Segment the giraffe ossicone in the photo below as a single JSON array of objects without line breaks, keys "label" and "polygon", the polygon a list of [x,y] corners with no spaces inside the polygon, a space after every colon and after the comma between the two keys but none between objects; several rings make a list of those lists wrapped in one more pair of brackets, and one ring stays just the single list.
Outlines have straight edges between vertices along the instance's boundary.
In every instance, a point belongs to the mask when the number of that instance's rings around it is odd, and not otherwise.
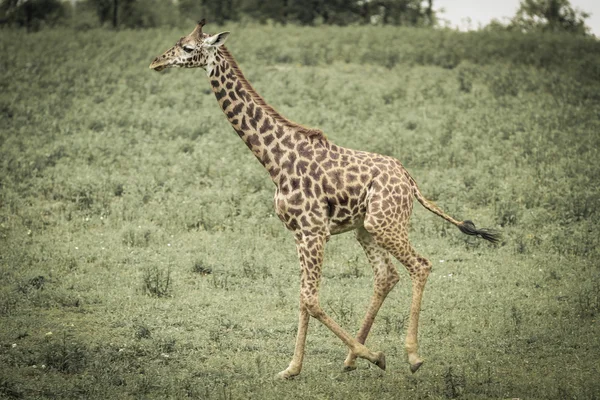
[{"label": "giraffe ossicone", "polygon": [[[189,35],[182,37],[175,45],[153,61],[149,68],[159,71],[171,67],[200,68],[206,70],[211,88],[221,108],[235,131],[265,168],[276,187],[274,201],[276,213],[288,229],[293,232],[301,268],[299,324],[293,358],[288,367],[277,376],[288,379],[299,374],[302,367],[309,317],[317,318],[350,348],[343,367],[348,371],[356,368],[356,358],[364,358],[381,368],[386,368],[384,353],[371,351],[364,345],[377,313],[386,297],[400,278],[391,258],[397,259],[406,267],[412,282],[412,297],[405,346],[411,372],[416,372],[423,362],[418,353],[417,330],[422,295],[432,264],[415,251],[408,241],[408,225],[414,197],[426,208],[456,226],[465,234],[477,236],[496,244],[501,236],[493,230],[477,229],[471,221],[458,221],[445,213],[421,194],[415,181],[397,159],[387,156],[344,148],[331,143],[320,130],[308,128],[285,118],[265,102],[246,79],[234,58],[224,46],[230,32],[209,35],[203,32],[203,19]],[[350,335],[325,313],[319,303],[319,287],[325,244],[331,235],[346,232],[354,229],[358,241],[363,248],[374,272],[374,289],[366,315],[356,337]]]}]

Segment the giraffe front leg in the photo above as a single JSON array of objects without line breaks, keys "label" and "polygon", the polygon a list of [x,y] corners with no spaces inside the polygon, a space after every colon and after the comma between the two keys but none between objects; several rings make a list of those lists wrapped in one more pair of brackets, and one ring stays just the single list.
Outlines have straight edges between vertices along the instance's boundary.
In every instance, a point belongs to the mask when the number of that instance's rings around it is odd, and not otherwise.
[{"label": "giraffe front leg", "polygon": [[309,315],[317,319],[326,326],[348,346],[353,357],[358,357],[367,359],[382,369],[386,369],[385,356],[382,352],[372,352],[358,340],[352,337],[344,330],[330,317],[324,312],[319,303],[319,298],[318,293],[321,276],[321,270],[325,239],[325,235],[311,235],[302,237],[298,241],[298,252],[302,267],[301,282],[301,303],[306,309]]},{"label": "giraffe front leg", "polygon": [[[384,297],[380,293],[375,293],[372,298],[371,302],[366,315],[359,331],[356,337],[356,339],[359,343],[364,345],[369,332],[373,324],[376,315],[380,307],[383,302]],[[356,359],[358,355],[350,349],[346,358],[344,362],[344,371],[352,371],[356,369]]]},{"label": "giraffe front leg", "polygon": [[301,299],[300,303],[299,318],[299,322],[294,355],[288,367],[277,375],[277,378],[284,379],[289,379],[295,377],[301,372],[304,355],[305,344],[306,340],[308,325],[310,316],[306,308],[303,304]]},{"label": "giraffe front leg", "polygon": [[350,353],[355,358],[357,357],[366,359],[383,370],[386,370],[386,362],[384,352],[373,352],[357,340],[351,336],[344,330],[331,318],[322,310],[315,296],[312,296],[310,300],[308,300],[307,307],[309,314],[317,319],[326,326],[348,346]]}]

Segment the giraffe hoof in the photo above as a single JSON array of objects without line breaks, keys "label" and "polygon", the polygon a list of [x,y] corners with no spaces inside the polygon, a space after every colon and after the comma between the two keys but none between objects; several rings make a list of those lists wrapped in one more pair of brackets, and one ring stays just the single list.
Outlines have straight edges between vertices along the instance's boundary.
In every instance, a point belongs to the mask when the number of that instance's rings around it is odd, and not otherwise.
[{"label": "giraffe hoof", "polygon": [[353,371],[357,369],[356,365],[346,365],[343,367],[343,371],[345,372],[349,372]]},{"label": "giraffe hoof", "polygon": [[385,371],[386,369],[386,362],[385,355],[383,352],[379,352],[375,354],[377,354],[377,358],[374,364],[380,368]]},{"label": "giraffe hoof", "polygon": [[415,363],[410,365],[410,369],[413,374],[422,366],[423,362],[424,361],[419,361]]},{"label": "giraffe hoof", "polygon": [[275,378],[277,380],[290,380],[299,374],[294,374],[289,372],[286,370],[284,370],[276,375]]}]

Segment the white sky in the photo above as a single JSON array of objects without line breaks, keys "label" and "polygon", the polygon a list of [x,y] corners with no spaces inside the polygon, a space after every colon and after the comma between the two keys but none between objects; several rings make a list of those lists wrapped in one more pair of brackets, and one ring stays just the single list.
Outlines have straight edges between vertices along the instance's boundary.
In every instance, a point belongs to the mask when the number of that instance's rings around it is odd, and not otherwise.
[{"label": "white sky", "polygon": [[[449,21],[451,27],[458,27],[462,30],[477,29],[479,25],[487,25],[493,18],[503,21],[504,16],[510,18],[515,15],[520,3],[520,0],[433,0],[434,9],[439,10],[443,8],[445,12],[437,16]],[[570,0],[570,3],[573,8],[592,14],[586,21],[586,25],[590,27],[593,34],[600,39],[600,0]],[[467,18],[471,20],[470,25]]]}]

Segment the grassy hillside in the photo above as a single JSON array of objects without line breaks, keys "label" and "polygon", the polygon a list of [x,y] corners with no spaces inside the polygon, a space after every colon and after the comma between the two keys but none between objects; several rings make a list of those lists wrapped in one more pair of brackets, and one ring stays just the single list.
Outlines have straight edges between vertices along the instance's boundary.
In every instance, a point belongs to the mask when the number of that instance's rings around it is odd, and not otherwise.
[{"label": "grassy hillside", "polygon": [[[392,155],[402,161],[427,196],[455,217],[502,230],[505,238],[497,248],[467,236],[417,205],[411,227],[412,243],[435,265],[424,296],[420,335],[424,367],[411,376],[403,349],[410,294],[409,277],[399,265],[403,278],[383,306],[367,345],[387,353],[388,369],[385,373],[362,361],[354,373],[341,373],[346,348],[328,330],[311,320],[303,375],[290,382],[277,382],[271,378],[286,367],[292,355],[297,322],[298,268],[293,239],[272,212],[273,186],[264,170],[230,128],[211,93],[202,70],[173,70],[158,74],[147,69],[151,60],[191,29],[108,32],[45,31],[30,35],[3,30],[0,44],[0,398],[178,398],[226,399],[467,398],[600,398],[600,238],[600,42],[564,37],[374,28],[230,26],[229,48],[256,89],[282,114],[305,125],[319,127],[338,145]],[[372,288],[372,273],[352,233],[332,238],[326,249],[322,306],[350,332],[359,328]]]}]

